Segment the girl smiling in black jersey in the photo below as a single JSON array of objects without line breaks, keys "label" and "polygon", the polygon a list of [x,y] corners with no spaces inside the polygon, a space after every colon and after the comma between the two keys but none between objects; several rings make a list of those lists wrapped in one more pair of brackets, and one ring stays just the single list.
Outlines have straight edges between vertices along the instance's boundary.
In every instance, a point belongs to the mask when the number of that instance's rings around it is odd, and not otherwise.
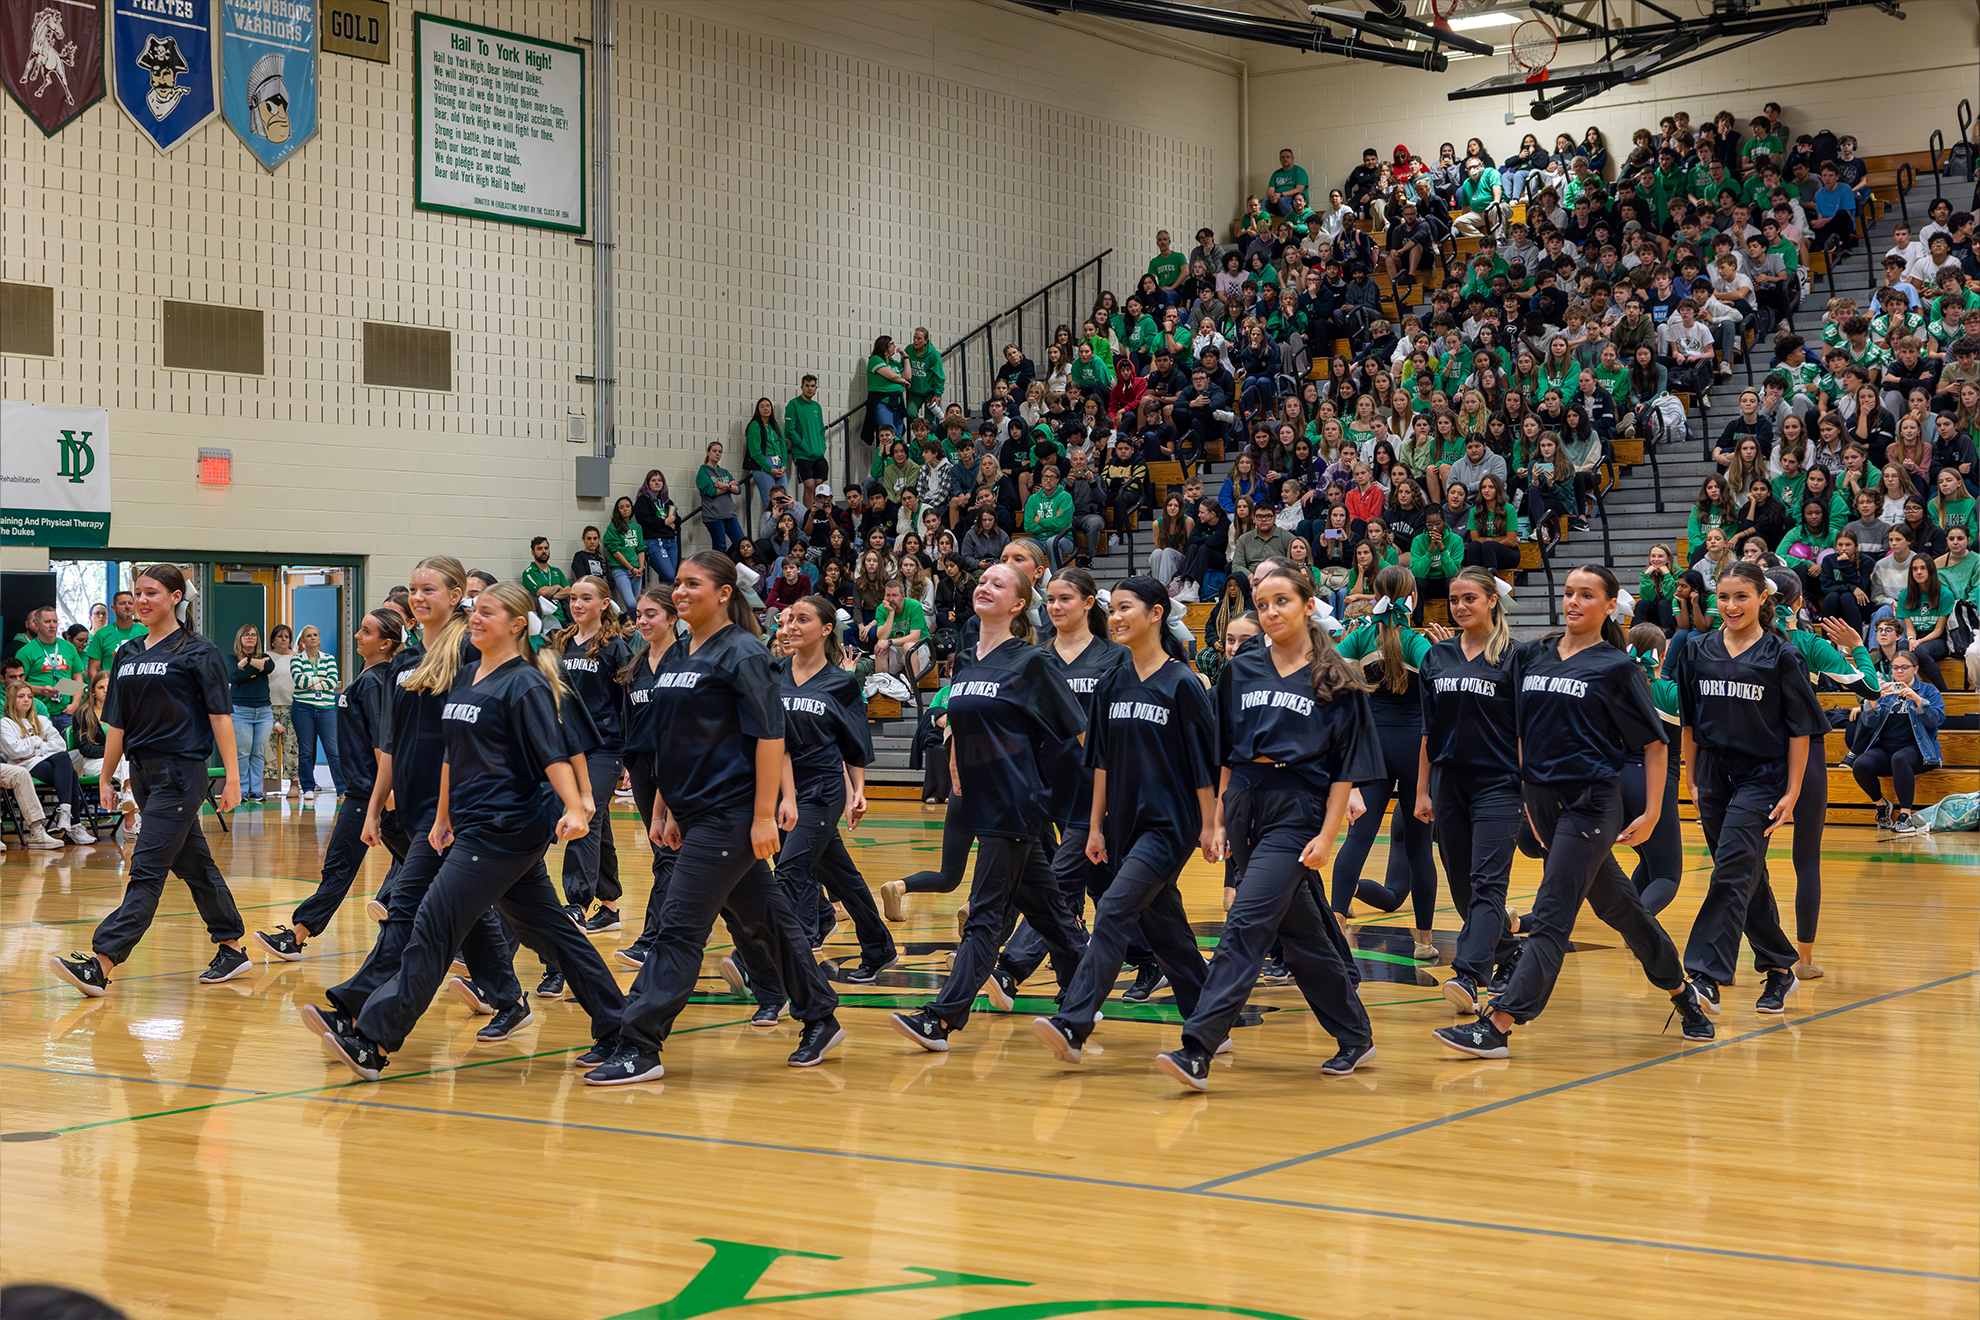
[{"label": "girl smiling in black jersey", "polygon": [[[597,733],[597,744],[584,755],[589,797],[598,807],[584,836],[571,842],[565,850],[562,879],[567,908],[573,921],[589,935],[607,934],[622,928],[617,901],[622,894],[608,808],[623,758],[624,691],[615,679],[630,661],[632,648],[613,607],[610,586],[599,576],[584,576],[571,586],[566,602],[573,624],[551,635],[548,646],[558,660],[565,685],[573,699],[585,708]],[[594,898],[600,904],[596,915],[589,911]]]},{"label": "girl smiling in black jersey", "polygon": [[1318,875],[1342,830],[1353,785],[1381,774],[1380,746],[1362,680],[1311,619],[1312,574],[1282,559],[1269,558],[1252,575],[1254,605],[1269,645],[1241,648],[1218,677],[1217,708],[1221,789],[1210,851],[1234,856],[1241,879],[1196,1009],[1184,1024],[1181,1048],[1157,1057],[1165,1071],[1192,1090],[1207,1090],[1209,1058],[1222,1048],[1276,936],[1283,945],[1285,963],[1312,1011],[1340,1047],[1320,1071],[1343,1076],[1374,1056],[1372,1027],[1359,998],[1351,951],[1327,905]]}]

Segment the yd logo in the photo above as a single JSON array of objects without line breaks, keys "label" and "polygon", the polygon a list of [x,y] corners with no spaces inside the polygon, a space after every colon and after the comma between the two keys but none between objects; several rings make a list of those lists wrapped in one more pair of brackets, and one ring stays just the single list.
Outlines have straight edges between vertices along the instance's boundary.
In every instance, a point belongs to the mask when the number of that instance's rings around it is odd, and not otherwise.
[{"label": "yd logo", "polygon": [[59,442],[61,454],[59,476],[67,478],[74,484],[81,484],[94,468],[95,458],[90,442],[94,432],[85,431],[79,432],[65,429],[60,432],[61,438]]}]

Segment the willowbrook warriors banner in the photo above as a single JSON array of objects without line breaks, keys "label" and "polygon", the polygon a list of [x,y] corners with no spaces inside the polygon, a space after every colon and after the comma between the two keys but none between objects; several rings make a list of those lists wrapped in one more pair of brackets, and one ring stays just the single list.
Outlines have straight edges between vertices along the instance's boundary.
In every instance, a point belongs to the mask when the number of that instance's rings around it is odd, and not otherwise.
[{"label": "willowbrook warriors banner", "polygon": [[110,63],[116,97],[137,128],[164,152],[172,149],[216,112],[216,67],[211,0],[112,0]]},{"label": "willowbrook warriors banner", "polygon": [[0,448],[0,545],[29,545],[51,547],[107,547],[112,501],[107,410],[6,401],[0,403],[0,433],[6,437]]},{"label": "willowbrook warriors banner", "polygon": [[220,29],[222,48],[222,106],[228,123],[264,167],[272,171],[315,134],[318,120],[318,51],[315,0],[220,0]]},{"label": "willowbrook warriors banner", "polygon": [[104,96],[102,0],[5,0],[0,3],[0,74],[10,95],[34,119],[45,135],[51,136]]}]

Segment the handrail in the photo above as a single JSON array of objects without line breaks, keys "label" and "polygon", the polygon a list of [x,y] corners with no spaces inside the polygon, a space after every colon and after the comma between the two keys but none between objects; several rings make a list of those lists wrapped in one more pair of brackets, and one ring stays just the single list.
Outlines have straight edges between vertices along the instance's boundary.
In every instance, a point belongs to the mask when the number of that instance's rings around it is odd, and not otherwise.
[{"label": "handrail", "polygon": [[[1916,182],[1916,171],[1909,162],[1901,162],[1895,172],[1901,212],[1905,222],[1909,224],[1908,202],[1907,195]],[[1866,243],[1868,239],[1866,228],[1865,235]],[[1939,136],[1935,129],[1934,137]],[[1867,221],[1868,217],[1859,217]]]},{"label": "handrail", "polygon": [[[954,386],[949,393],[969,407],[970,354],[980,339],[987,348],[993,329],[1015,317],[1014,341],[1022,353],[1025,347],[1025,309],[1042,300],[1040,322],[1046,343],[1054,332],[1051,323],[1052,291],[1061,285],[1071,284],[1068,305],[1077,308],[1079,278],[1090,269],[1094,270],[1093,291],[1096,300],[1104,284],[1104,261],[1115,249],[1110,247],[1030,294],[1020,302],[970,330],[941,352],[945,374]],[[872,402],[866,398],[823,427],[828,439],[834,430],[841,430],[846,484],[856,480],[853,447],[855,419],[863,419]],[[993,378],[996,370],[994,351],[985,352],[985,378]]]},{"label": "handrail", "polygon": [[[1941,177],[1941,163],[1945,153],[1945,144],[1942,130],[1935,128],[1928,137],[1928,155],[1935,184],[1935,195],[1943,192],[1943,181]],[[1902,184],[1900,194],[1902,199]]]}]

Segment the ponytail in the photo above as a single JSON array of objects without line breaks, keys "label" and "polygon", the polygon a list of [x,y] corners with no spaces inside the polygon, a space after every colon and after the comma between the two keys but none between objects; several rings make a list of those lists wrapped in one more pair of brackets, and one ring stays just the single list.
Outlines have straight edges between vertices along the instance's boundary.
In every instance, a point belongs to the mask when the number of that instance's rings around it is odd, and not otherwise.
[{"label": "ponytail", "polygon": [[1126,593],[1138,598],[1150,613],[1159,612],[1161,616],[1158,628],[1162,649],[1167,656],[1184,664],[1189,665],[1188,654],[1169,626],[1172,601],[1162,583],[1150,576],[1130,576],[1114,588],[1115,594]]},{"label": "ponytail", "polygon": [[1414,595],[1415,581],[1410,571],[1399,566],[1387,566],[1376,574],[1375,589],[1379,597],[1388,599],[1389,605],[1376,624],[1379,649],[1384,668],[1382,684],[1391,694],[1400,695],[1408,690],[1409,677],[1400,639],[1402,623],[1397,620],[1405,618],[1404,602]]},{"label": "ponytail", "polygon": [[799,598],[793,605],[806,605],[813,611],[824,626],[824,655],[827,663],[835,667],[843,663],[844,649],[837,622],[838,608],[836,604],[822,595],[810,594]]},{"label": "ponytail", "polygon": [[[408,689],[443,696],[450,691],[462,661],[462,644],[466,635],[466,614],[457,597],[453,612],[436,637],[427,640],[427,652],[405,682]],[[460,561],[450,556],[434,556],[422,560],[413,571],[428,570],[438,575],[449,590],[464,595],[468,575]]]},{"label": "ponytail", "polygon": [[390,644],[394,654],[403,646],[405,628],[402,620],[396,611],[381,608],[371,611],[367,615],[382,638]]},{"label": "ponytail", "polygon": [[1254,601],[1261,582],[1274,577],[1285,579],[1308,609],[1308,631],[1312,655],[1311,680],[1316,696],[1324,702],[1344,691],[1367,691],[1368,687],[1355,668],[1338,651],[1324,629],[1311,618],[1310,607],[1315,595],[1311,573],[1281,557],[1273,556],[1263,561],[1253,573],[1252,582]]},{"label": "ponytail", "polygon": [[1086,610],[1086,620],[1089,631],[1096,640],[1105,640],[1107,636],[1107,612],[1097,601],[1098,591],[1097,584],[1091,572],[1081,567],[1071,566],[1062,569],[1052,576],[1051,582],[1063,582],[1070,586],[1083,598],[1091,599],[1094,603]]},{"label": "ponytail", "polygon": [[728,621],[756,638],[762,638],[761,627],[753,611],[744,598],[736,570],[736,563],[726,555],[712,550],[703,550],[689,556],[686,562],[706,572],[713,580],[718,590],[724,587],[731,589],[725,605]]},{"label": "ponytail", "polygon": [[524,620],[527,626],[520,640],[524,656],[549,683],[555,707],[560,707],[566,689],[560,664],[549,646],[539,647],[532,645],[532,639],[539,635],[540,617],[535,610],[535,594],[518,582],[506,581],[492,584],[480,595],[493,598],[510,617]]},{"label": "ponytail", "polygon": [[[583,575],[572,586],[573,591],[578,585],[591,585],[605,602],[600,618],[599,628],[587,646],[585,653],[586,658],[595,658],[599,650],[627,634],[628,629],[615,603],[610,586],[598,575]],[[561,656],[579,630],[574,622],[548,635],[548,641]]]},{"label": "ponytail", "polygon": [[1493,572],[1479,565],[1470,565],[1461,569],[1451,581],[1466,580],[1485,589],[1491,602],[1490,611],[1491,629],[1483,652],[1488,663],[1497,665],[1504,653],[1513,644],[1506,618],[1505,595],[1501,590],[1502,582]]},{"label": "ponytail", "polygon": [[[1606,565],[1590,563],[1578,566],[1573,572],[1585,572],[1597,577],[1604,587],[1605,593],[1612,602],[1620,598],[1620,584],[1613,572]],[[1602,639],[1619,650],[1627,650],[1627,639],[1621,626],[1611,611],[1604,619],[1602,627]]]}]

